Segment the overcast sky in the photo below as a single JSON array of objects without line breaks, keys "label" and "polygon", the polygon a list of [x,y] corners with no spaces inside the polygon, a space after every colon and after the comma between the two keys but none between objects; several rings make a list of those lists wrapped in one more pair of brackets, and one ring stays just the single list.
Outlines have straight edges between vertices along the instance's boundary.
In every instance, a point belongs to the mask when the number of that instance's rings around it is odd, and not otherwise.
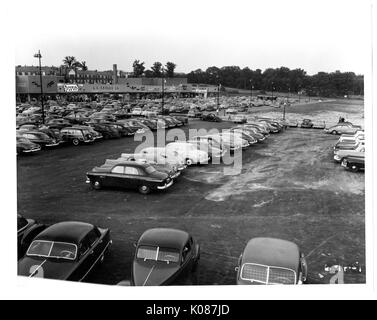
[{"label": "overcast sky", "polygon": [[310,75],[319,71],[352,71],[360,74],[364,73],[370,54],[370,34],[369,1],[335,0],[300,0],[280,1],[266,0],[260,1],[224,0],[191,0],[119,1],[115,0],[89,1],[68,0],[54,1],[32,0],[34,1],[17,1],[14,7],[16,11],[14,37],[16,43],[15,64],[27,65],[36,64],[37,60],[32,56],[40,48],[43,58],[42,65],[60,65],[64,56],[71,55],[82,61],[86,61],[89,69],[107,70],[112,68],[112,63],[117,63],[120,70],[131,71],[133,61],[140,58],[148,68],[156,61],[177,63],[177,72],[187,72],[200,68],[205,69],[210,66],[225,66],[236,65],[242,68],[247,66],[252,69],[285,66],[291,68],[304,68]]}]

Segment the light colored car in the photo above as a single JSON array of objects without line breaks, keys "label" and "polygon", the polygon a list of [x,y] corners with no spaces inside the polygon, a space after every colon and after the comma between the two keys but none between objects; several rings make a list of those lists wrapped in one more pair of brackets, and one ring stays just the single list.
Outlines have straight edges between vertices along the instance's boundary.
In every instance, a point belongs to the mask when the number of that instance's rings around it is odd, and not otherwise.
[{"label": "light colored car", "polygon": [[140,108],[134,108],[131,113],[133,114],[131,115],[142,115],[142,109]]},{"label": "light colored car", "polygon": [[354,133],[356,134],[345,134],[341,135],[338,141],[339,142],[346,142],[350,141],[353,142],[357,140],[365,140],[365,135],[364,131],[360,130],[359,130]]},{"label": "light colored car", "polygon": [[221,134],[211,134],[213,135],[208,135],[204,136],[208,139],[211,139],[215,141],[217,144],[221,145],[221,147],[231,151],[232,152],[233,152],[242,148],[242,141],[240,144],[240,141],[236,141],[233,139],[227,139],[227,137],[222,137]]},{"label": "light colored car", "polygon": [[357,157],[364,157],[365,155],[365,146],[361,144],[357,144],[359,145],[354,149],[340,149],[334,150],[334,159],[336,162],[340,162],[344,159],[343,158],[350,156]]},{"label": "light colored car", "polygon": [[225,131],[227,132],[223,132],[220,134],[224,142],[225,141],[227,143],[234,144],[234,145],[242,148],[246,148],[251,145],[250,144],[246,139],[242,138],[242,133],[233,132]]},{"label": "light colored car", "polygon": [[359,126],[355,126],[351,124],[337,124],[337,125],[327,128],[324,129],[324,132],[327,133],[336,135],[345,134],[355,134],[358,130],[359,132],[360,128]]},{"label": "light colored car", "polygon": [[167,152],[176,152],[181,156],[184,158],[186,165],[208,163],[208,162],[210,158],[207,152],[200,150],[198,150],[195,146],[190,143],[186,142],[174,142],[167,144],[165,148],[166,148]]},{"label": "light colored car", "polygon": [[236,135],[245,140],[249,143],[249,145],[255,144],[259,141],[256,139],[251,135],[243,130],[239,129],[231,129],[227,132],[229,132]]},{"label": "light colored car", "polygon": [[219,148],[212,146],[205,140],[189,140],[188,143],[192,144],[199,150],[201,150],[207,152],[210,158],[220,158],[224,156],[225,152],[226,151],[222,150]]},{"label": "light colored car", "polygon": [[169,164],[175,166],[176,166],[177,170],[180,171],[184,170],[186,167],[185,161],[180,156],[170,152],[167,152],[165,148],[157,147],[158,148],[153,147],[149,147],[141,150],[140,152],[145,158],[146,159],[150,161],[153,161],[159,164]]},{"label": "light colored car", "polygon": [[227,150],[222,144],[221,146],[221,139],[213,139],[212,137],[208,136],[195,136],[189,141],[194,141],[208,144],[210,148],[216,148],[220,150],[223,154],[225,154]]}]

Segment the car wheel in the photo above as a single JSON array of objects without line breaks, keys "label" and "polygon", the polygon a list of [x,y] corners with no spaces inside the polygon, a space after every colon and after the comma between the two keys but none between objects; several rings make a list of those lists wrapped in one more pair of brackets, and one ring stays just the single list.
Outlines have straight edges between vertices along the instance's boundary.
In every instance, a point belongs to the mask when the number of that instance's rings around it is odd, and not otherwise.
[{"label": "car wheel", "polygon": [[185,160],[187,166],[191,166],[193,163],[193,161],[191,159],[187,158],[186,161]]},{"label": "car wheel", "polygon": [[334,130],[330,133],[334,135],[338,134],[336,130]]},{"label": "car wheel", "polygon": [[100,181],[94,181],[96,182],[92,183],[93,188],[96,190],[102,189],[100,188],[102,187]]},{"label": "car wheel", "polygon": [[146,194],[150,193],[150,187],[146,186],[147,185],[143,185],[139,187],[139,191],[140,193],[145,195]]},{"label": "car wheel", "polygon": [[78,146],[79,144],[79,140],[76,138],[72,140],[72,144],[75,146]]},{"label": "car wheel", "polygon": [[351,171],[356,172],[359,170],[357,166],[353,165],[352,167],[351,165]]}]

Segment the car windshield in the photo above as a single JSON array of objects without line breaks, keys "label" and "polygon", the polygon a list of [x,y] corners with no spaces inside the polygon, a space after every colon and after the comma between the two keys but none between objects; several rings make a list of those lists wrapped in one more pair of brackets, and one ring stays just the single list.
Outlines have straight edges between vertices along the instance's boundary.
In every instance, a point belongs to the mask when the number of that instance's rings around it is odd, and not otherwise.
[{"label": "car windshield", "polygon": [[48,241],[40,240],[34,240],[30,246],[27,252],[27,256],[35,256],[49,258],[55,258],[71,260],[75,260],[77,252],[77,247],[75,244],[59,242]]},{"label": "car windshield", "polygon": [[258,264],[250,263],[245,263],[241,269],[241,273],[240,278],[246,281],[255,282],[265,284],[296,284],[296,273],[291,269],[280,267],[275,267]]},{"label": "car windshield", "polygon": [[138,259],[142,259],[145,261],[149,260],[170,263],[177,263],[179,262],[180,254],[178,250],[167,248],[163,248],[151,246],[139,246],[137,253],[137,257]]}]

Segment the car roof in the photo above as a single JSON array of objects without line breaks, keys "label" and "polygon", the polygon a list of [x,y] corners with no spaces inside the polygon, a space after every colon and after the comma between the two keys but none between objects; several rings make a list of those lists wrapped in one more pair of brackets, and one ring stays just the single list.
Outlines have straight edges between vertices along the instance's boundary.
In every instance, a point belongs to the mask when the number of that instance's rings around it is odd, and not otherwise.
[{"label": "car roof", "polygon": [[187,242],[190,236],[187,232],[180,230],[176,229],[160,228],[154,228],[148,230],[143,233],[138,242],[138,245],[149,245],[162,247],[167,248],[173,248],[181,250]]},{"label": "car roof", "polygon": [[93,225],[88,223],[72,221],[67,222],[63,222],[57,223],[47,228],[38,235],[34,240],[41,240],[63,242],[72,243],[76,244],[80,243],[82,239],[86,236],[88,232],[94,229]]},{"label": "car roof", "polygon": [[285,240],[270,238],[259,237],[251,239],[246,246],[242,258],[242,263],[253,263],[271,266],[282,267],[291,269],[297,272],[299,263],[300,255],[300,251],[298,247],[295,243]]}]

